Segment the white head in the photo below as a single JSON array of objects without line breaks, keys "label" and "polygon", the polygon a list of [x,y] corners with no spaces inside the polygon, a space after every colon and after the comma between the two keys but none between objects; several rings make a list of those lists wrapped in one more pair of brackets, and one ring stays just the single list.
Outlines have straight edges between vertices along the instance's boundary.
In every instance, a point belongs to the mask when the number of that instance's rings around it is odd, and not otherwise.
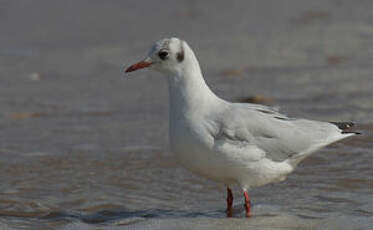
[{"label": "white head", "polygon": [[186,42],[177,38],[166,38],[156,42],[150,50],[146,58],[139,62],[127,68],[125,72],[131,72],[148,67],[163,73],[166,75],[168,80],[170,93],[172,100],[170,100],[171,106],[186,106],[200,108],[200,104],[208,98],[209,103],[206,104],[206,106],[213,100],[217,98],[204,81],[198,61],[192,50]]},{"label": "white head", "polygon": [[191,51],[186,42],[180,39],[176,38],[166,38],[158,41],[153,45],[147,56],[144,60],[137,63],[127,68],[125,72],[131,72],[140,69],[144,68],[149,67],[155,70],[169,74],[174,74],[179,73],[185,63],[186,50]]}]

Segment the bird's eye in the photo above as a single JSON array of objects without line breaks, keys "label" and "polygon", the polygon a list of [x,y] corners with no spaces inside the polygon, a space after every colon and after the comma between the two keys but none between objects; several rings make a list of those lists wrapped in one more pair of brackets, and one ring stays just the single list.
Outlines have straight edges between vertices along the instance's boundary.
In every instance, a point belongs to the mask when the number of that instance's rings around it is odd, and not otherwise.
[{"label": "bird's eye", "polygon": [[161,60],[166,60],[168,56],[168,52],[166,51],[159,51],[158,55]]}]

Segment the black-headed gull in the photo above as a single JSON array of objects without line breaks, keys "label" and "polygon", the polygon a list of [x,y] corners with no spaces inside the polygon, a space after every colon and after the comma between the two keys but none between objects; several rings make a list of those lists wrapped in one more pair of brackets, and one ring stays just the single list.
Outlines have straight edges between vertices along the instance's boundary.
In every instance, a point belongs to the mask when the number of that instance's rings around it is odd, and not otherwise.
[{"label": "black-headed gull", "polygon": [[250,199],[247,192],[249,188],[284,180],[289,173],[293,172],[298,163],[319,149],[332,143],[359,133],[346,131],[354,124],[347,122],[334,123],[290,118],[267,106],[243,103],[230,103],[216,96],[210,89],[205,82],[198,62],[193,51],[185,41],[177,38],[166,38],[155,43],[145,59],[129,67],[125,72],[130,72],[147,67],[164,73],[168,81],[170,98],[170,139],[171,149],[181,164],[194,173],[227,185],[227,216],[232,216],[232,207],[233,197],[230,186],[236,184],[240,186],[244,192],[246,216],[250,217]]}]

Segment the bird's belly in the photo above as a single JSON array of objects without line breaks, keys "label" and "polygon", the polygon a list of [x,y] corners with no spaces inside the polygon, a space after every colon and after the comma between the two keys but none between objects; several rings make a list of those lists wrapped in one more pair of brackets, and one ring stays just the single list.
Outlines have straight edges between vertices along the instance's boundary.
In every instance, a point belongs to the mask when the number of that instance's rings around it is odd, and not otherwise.
[{"label": "bird's belly", "polygon": [[284,162],[274,162],[266,158],[257,161],[249,162],[239,158],[230,158],[205,146],[199,146],[196,148],[186,146],[183,148],[177,148],[173,149],[175,155],[180,164],[195,174],[205,177],[214,181],[228,185],[237,184],[247,188],[252,187],[261,186],[273,182],[284,180],[287,174],[292,172],[293,168]]},{"label": "bird's belly", "polygon": [[176,151],[175,154],[178,161],[181,165],[187,169],[195,174],[205,177],[214,181],[226,184],[234,184],[238,182],[235,179],[235,175],[229,171],[227,171],[227,165],[219,161],[212,156],[208,151],[202,152],[195,152],[189,151],[191,152]]},{"label": "bird's belly", "polygon": [[229,151],[229,149],[222,150],[216,149],[216,140],[210,139],[210,135],[199,130],[197,131],[184,127],[181,129],[171,129],[170,140],[172,150],[180,164],[192,172],[210,179],[227,185],[238,184],[242,187],[251,187],[260,186],[272,182],[284,179],[286,175],[294,169],[285,162],[275,162],[264,157],[252,158],[252,155],[256,156],[255,148],[246,152],[237,153]]},{"label": "bird's belly", "polygon": [[234,175],[226,171],[228,165],[222,159],[217,153],[213,152],[208,144],[197,141],[194,141],[192,137],[188,139],[184,134],[182,141],[179,141],[176,139],[171,140],[171,148],[179,163],[184,167],[195,174],[202,176],[220,183],[231,184],[236,183]]}]

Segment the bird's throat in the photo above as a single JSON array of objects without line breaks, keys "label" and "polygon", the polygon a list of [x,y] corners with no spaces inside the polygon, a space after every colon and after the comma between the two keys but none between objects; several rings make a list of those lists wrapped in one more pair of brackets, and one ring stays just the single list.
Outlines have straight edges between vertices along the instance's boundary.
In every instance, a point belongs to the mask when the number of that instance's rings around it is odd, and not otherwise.
[{"label": "bird's throat", "polygon": [[189,115],[192,113],[198,113],[203,112],[206,107],[213,106],[215,102],[219,100],[216,95],[212,92],[204,80],[198,65],[195,65],[191,67],[186,66],[186,68],[181,69],[179,73],[175,76],[168,77],[169,93],[170,99],[170,110],[171,116],[180,115]]}]

